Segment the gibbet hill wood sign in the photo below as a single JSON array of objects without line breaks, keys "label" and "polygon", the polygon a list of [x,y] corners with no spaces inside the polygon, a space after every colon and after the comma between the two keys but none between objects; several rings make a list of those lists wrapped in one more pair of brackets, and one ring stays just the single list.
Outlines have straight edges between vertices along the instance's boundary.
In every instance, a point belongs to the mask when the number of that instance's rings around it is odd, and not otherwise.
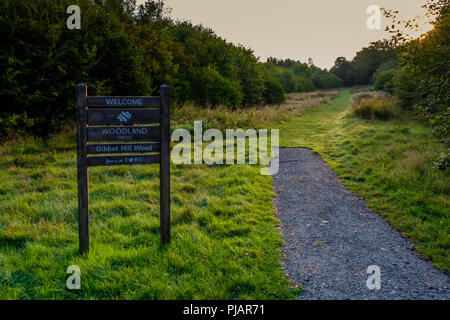
[{"label": "gibbet hill wood sign", "polygon": [[170,127],[170,93],[169,86],[165,85],[160,87],[160,96],[147,97],[87,96],[87,85],[79,84],[76,88],[77,151],[78,199],[79,227],[79,250],[81,254],[89,251],[89,184],[88,167],[96,166],[155,164],[160,163],[160,224],[161,240],[164,245],[170,242],[170,143],[169,135]]}]

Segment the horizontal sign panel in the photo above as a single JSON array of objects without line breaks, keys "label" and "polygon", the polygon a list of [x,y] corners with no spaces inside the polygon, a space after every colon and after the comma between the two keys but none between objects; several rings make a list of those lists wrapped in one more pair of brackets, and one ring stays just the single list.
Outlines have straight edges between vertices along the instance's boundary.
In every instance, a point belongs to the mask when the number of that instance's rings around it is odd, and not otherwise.
[{"label": "horizontal sign panel", "polygon": [[161,98],[157,96],[153,97],[141,97],[137,96],[133,97],[129,96],[91,96],[86,98],[86,105],[89,107],[142,107],[159,107],[161,104]]},{"label": "horizontal sign panel", "polygon": [[136,124],[159,123],[160,121],[160,109],[127,109],[123,110],[119,109],[91,109],[87,111],[87,124],[109,124],[113,125],[120,124]]},{"label": "horizontal sign panel", "polygon": [[130,165],[149,164],[160,163],[160,154],[153,154],[151,155],[147,155],[125,156],[89,156],[87,159],[88,166],[101,166],[122,165]]},{"label": "horizontal sign panel", "polygon": [[87,141],[143,141],[147,140],[152,141],[156,141],[160,139],[160,126],[122,126],[120,127],[87,127]]},{"label": "horizontal sign panel", "polygon": [[156,152],[160,152],[160,143],[125,143],[121,144],[89,144],[87,147],[87,154],[100,154],[121,153],[135,153]]}]

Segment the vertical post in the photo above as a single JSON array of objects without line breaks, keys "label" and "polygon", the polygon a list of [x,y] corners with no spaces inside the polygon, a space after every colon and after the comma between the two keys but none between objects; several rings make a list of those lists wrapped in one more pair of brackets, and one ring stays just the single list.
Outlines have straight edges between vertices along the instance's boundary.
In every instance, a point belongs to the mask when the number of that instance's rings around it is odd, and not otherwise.
[{"label": "vertical post", "polygon": [[88,200],[89,200],[88,193],[88,177],[87,154],[86,106],[87,86],[83,84],[78,84],[76,87],[76,105],[77,139],[77,165],[78,187],[78,204],[79,226],[79,247],[80,255],[89,251],[89,223]]},{"label": "vertical post", "polygon": [[160,136],[161,140],[160,151],[160,225],[161,241],[163,245],[170,242],[170,136],[170,89],[168,85],[163,85],[160,87],[161,109],[161,117],[160,128],[161,132]]}]

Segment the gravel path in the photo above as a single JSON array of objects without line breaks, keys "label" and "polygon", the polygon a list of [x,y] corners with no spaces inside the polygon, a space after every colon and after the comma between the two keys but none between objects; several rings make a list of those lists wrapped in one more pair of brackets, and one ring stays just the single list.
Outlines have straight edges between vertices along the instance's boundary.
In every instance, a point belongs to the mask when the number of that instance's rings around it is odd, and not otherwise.
[{"label": "gravel path", "polygon": [[[286,257],[282,266],[289,278],[302,285],[304,290],[298,299],[450,299],[450,281],[449,276],[433,267],[414,253],[412,243],[405,239],[382,218],[367,207],[365,201],[344,187],[326,163],[309,149],[280,149],[280,169],[278,174],[274,176],[274,190],[277,195],[276,203],[285,241],[284,249]],[[381,273],[381,289],[368,290],[366,283],[368,277],[367,268],[372,265],[379,265]]]}]

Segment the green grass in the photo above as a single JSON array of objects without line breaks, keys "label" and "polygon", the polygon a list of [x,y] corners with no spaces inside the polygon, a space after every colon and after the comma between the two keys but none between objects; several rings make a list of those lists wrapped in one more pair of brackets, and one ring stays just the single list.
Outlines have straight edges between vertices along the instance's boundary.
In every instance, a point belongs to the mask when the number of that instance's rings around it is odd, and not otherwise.
[{"label": "green grass", "polygon": [[[285,278],[280,266],[282,237],[272,204],[273,195],[270,177],[260,175],[260,166],[241,165],[221,166],[191,165],[171,166],[172,208],[172,243],[164,248],[160,246],[159,223],[159,179],[158,166],[108,167],[90,169],[90,206],[91,250],[88,256],[80,257],[78,253],[76,162],[75,130],[68,128],[66,132],[44,140],[29,138],[0,144],[0,299],[294,299],[298,291],[297,286]],[[265,128],[271,124],[276,125],[329,101],[337,95],[337,90],[293,95],[287,103],[279,106],[268,106],[235,111],[225,108],[208,109],[188,106],[173,111],[172,127],[190,128],[193,120],[204,120],[204,127],[231,128],[246,127]],[[74,264],[81,268],[81,291],[71,291],[66,288],[66,268]]]},{"label": "green grass", "polygon": [[[159,229],[159,179],[158,166],[113,167],[90,168],[90,181],[91,250],[88,256],[78,256],[76,162],[74,135],[55,137],[46,141],[34,139],[0,145],[0,299],[293,299],[297,290],[286,280],[280,267],[282,238],[272,205],[273,194],[270,177],[260,175],[258,166],[241,165],[221,166],[172,166],[172,243],[161,248]],[[66,288],[66,268],[74,264],[81,268],[81,291],[71,291]]]},{"label": "green grass", "polygon": [[[286,279],[280,267],[282,237],[272,204],[273,195],[270,177],[259,175],[260,166],[238,165],[224,166],[188,165],[172,166],[172,243],[166,247],[160,247],[159,230],[159,191],[158,166],[113,167],[91,168],[90,173],[91,250],[88,256],[78,256],[75,140],[74,133],[65,133],[43,140],[33,138],[2,143],[0,149],[0,299],[293,299],[298,292],[295,285]],[[206,126],[246,127],[243,118],[254,128],[281,127],[281,147],[310,147],[324,158],[347,186],[365,199],[370,207],[382,215],[396,228],[415,242],[419,251],[431,259],[436,267],[449,271],[449,190],[449,171],[432,170],[432,162],[446,147],[432,136],[430,129],[408,118],[386,121],[363,120],[350,116],[352,96],[347,89],[336,99],[326,104],[315,95],[293,95],[288,103],[280,106],[256,108],[236,112],[220,108],[216,110],[187,108],[178,111],[172,126],[179,127],[191,119],[204,119]],[[66,288],[66,268],[77,264],[81,269],[81,291],[71,291]],[[328,93],[328,101],[335,93]]]},{"label": "green grass", "polygon": [[433,169],[433,162],[446,148],[445,144],[438,141],[432,134],[430,129],[411,119],[408,115],[389,121],[363,120],[350,115],[352,96],[349,90],[345,90],[339,98],[300,117],[292,120],[280,130],[281,147],[308,147],[320,154],[339,176],[344,184],[366,200],[369,206],[384,217],[394,227],[415,243],[418,250],[425,257],[429,258],[436,267],[450,272],[450,235],[449,200],[450,188],[449,169],[442,171]]}]

